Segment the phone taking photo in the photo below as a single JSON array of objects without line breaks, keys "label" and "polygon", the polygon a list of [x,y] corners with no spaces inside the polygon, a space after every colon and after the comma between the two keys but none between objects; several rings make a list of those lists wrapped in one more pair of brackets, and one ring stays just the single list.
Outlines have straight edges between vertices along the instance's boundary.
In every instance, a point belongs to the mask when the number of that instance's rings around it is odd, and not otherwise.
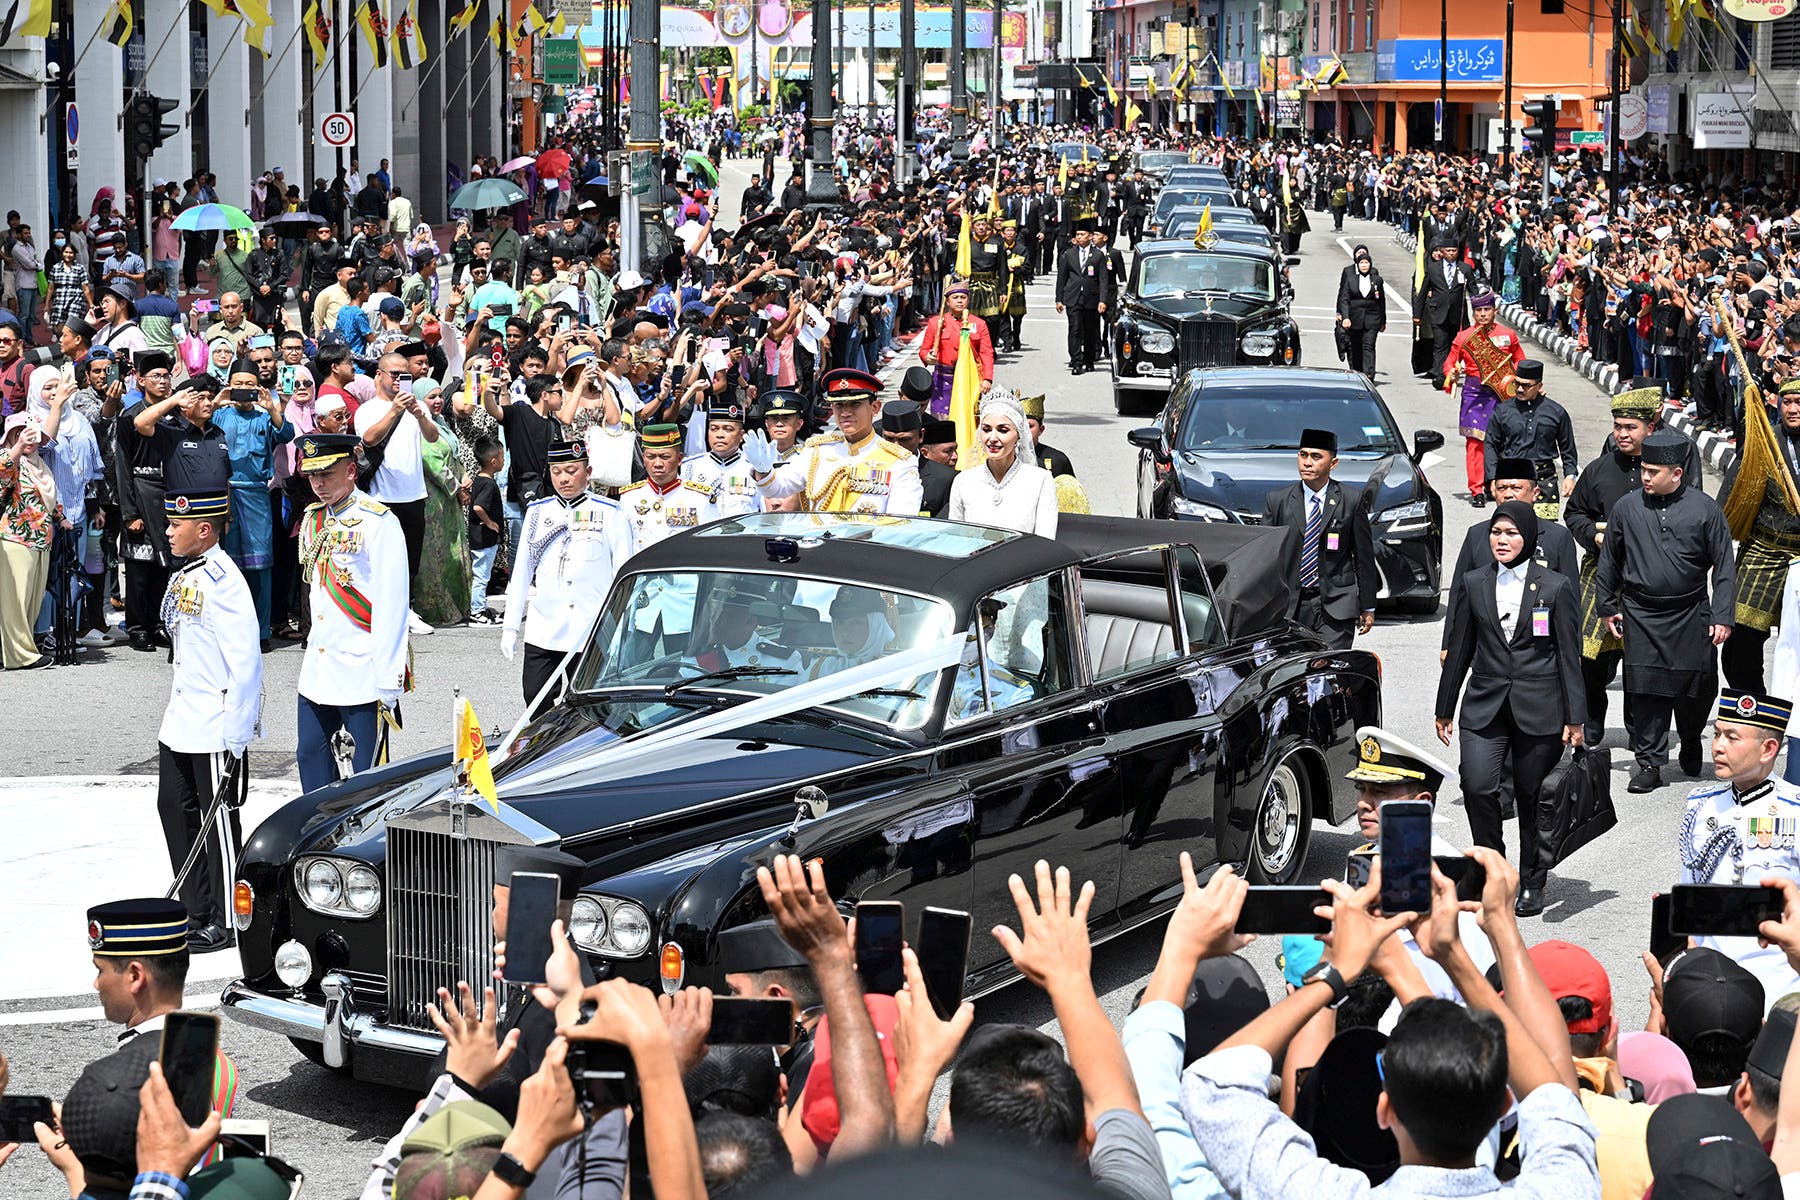
[{"label": "phone taking photo", "polygon": [[1424,800],[1409,799],[1387,801],[1380,805],[1381,912],[1389,915],[1403,912],[1426,913],[1432,908],[1431,802]]},{"label": "phone taking photo", "polygon": [[1784,896],[1779,888],[1751,885],[1691,884],[1674,886],[1669,893],[1668,930],[1675,935],[1756,937],[1763,921],[1780,921],[1784,910]]},{"label": "phone taking photo", "polygon": [[53,1106],[50,1097],[29,1095],[8,1096],[0,1097],[0,1143],[37,1143],[34,1124],[40,1122],[51,1128],[55,1127]]},{"label": "phone taking photo", "polygon": [[560,878],[550,873],[516,872],[510,875],[506,929],[505,981],[520,983],[547,983],[546,966],[553,952],[551,924],[556,920],[560,897]]},{"label": "phone taking photo", "polygon": [[1314,909],[1322,906],[1329,909],[1333,902],[1332,895],[1323,888],[1311,886],[1267,886],[1253,885],[1248,890],[1235,927],[1237,933],[1278,934],[1318,934],[1331,932],[1331,918],[1317,916]]},{"label": "phone taking photo", "polygon": [[717,997],[713,1000],[711,1026],[706,1040],[708,1045],[753,1045],[788,1046],[794,1039],[793,1007],[789,1000],[774,998]]},{"label": "phone taking photo", "polygon": [[967,974],[967,958],[971,943],[973,918],[969,912],[927,906],[921,913],[916,954],[929,998],[941,1020],[951,1020],[962,1002]]},{"label": "phone taking photo", "polygon": [[864,993],[896,995],[905,984],[902,956],[904,940],[904,905],[895,901],[869,901],[856,905],[855,958]]},{"label": "phone taking photo", "polygon": [[220,1017],[215,1014],[178,1011],[165,1016],[158,1058],[167,1084],[184,1121],[193,1129],[204,1122],[211,1108],[215,1070],[219,1041]]}]

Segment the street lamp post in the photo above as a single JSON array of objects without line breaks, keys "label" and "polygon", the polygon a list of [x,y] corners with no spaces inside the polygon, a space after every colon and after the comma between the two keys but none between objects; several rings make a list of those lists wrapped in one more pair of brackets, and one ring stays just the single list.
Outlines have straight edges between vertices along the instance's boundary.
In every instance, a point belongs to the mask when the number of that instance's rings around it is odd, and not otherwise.
[{"label": "street lamp post", "polygon": [[832,112],[831,79],[827,69],[832,53],[830,30],[831,0],[812,0],[812,95],[809,107],[809,121],[811,125],[811,169],[806,188],[807,205],[814,208],[835,207],[839,200],[832,168]]},{"label": "street lamp post", "polygon": [[1001,132],[1001,102],[1003,0],[993,0],[993,23],[990,52],[992,65],[988,99],[990,122],[989,146],[997,153],[1000,144]]},{"label": "street lamp post", "polygon": [[968,103],[966,85],[966,31],[967,9],[966,0],[953,0],[950,59],[949,64],[951,135],[952,142],[951,151],[953,159],[958,162],[966,161],[969,153],[967,129]]}]

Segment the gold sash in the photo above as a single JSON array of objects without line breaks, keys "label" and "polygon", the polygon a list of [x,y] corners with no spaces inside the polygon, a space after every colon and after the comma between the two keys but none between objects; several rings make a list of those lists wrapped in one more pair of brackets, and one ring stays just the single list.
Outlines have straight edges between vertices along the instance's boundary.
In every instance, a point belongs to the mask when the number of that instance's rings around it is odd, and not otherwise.
[{"label": "gold sash", "polygon": [[[1470,358],[1475,362],[1480,382],[1501,397],[1511,399],[1516,390],[1516,379],[1511,376],[1513,365],[1511,354],[1494,345],[1490,337],[1484,333],[1472,332],[1465,342],[1465,348]],[[1497,382],[1505,376],[1504,386]]]}]

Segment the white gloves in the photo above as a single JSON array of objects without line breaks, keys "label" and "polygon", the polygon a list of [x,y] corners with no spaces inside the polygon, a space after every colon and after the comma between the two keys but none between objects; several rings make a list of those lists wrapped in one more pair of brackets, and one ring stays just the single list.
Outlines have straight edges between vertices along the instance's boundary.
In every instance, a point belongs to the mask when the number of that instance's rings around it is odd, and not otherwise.
[{"label": "white gloves", "polygon": [[777,453],[775,448],[764,431],[756,430],[747,434],[742,447],[743,456],[754,473],[761,474],[771,471],[775,464]]},{"label": "white gloves", "polygon": [[508,662],[512,662],[515,657],[518,640],[518,631],[509,628],[502,631],[500,645],[501,653]]},{"label": "white gloves", "polygon": [[377,691],[377,702],[391,711],[396,707],[403,693],[401,689]]}]

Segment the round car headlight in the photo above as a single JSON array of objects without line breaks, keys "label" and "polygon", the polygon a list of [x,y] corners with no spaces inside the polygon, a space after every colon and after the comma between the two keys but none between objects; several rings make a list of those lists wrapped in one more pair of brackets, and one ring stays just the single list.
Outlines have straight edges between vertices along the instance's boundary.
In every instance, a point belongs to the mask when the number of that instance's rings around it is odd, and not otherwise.
[{"label": "round car headlight", "polygon": [[611,942],[620,954],[630,957],[644,953],[650,946],[653,931],[648,915],[642,908],[634,903],[622,902],[614,908],[611,920]]},{"label": "round car headlight", "polygon": [[1144,329],[1140,335],[1139,346],[1142,352],[1152,354],[1165,354],[1173,352],[1175,345],[1175,338],[1170,332],[1152,329]]},{"label": "round car headlight", "polygon": [[294,940],[288,940],[277,949],[274,960],[274,969],[277,977],[286,987],[298,990],[311,978],[313,967],[312,958],[305,946]]},{"label": "round car headlight", "polygon": [[1242,342],[1242,350],[1247,355],[1255,357],[1268,357],[1274,355],[1276,348],[1276,335],[1269,331],[1247,333]]},{"label": "round car headlight", "polygon": [[330,909],[339,907],[343,902],[344,880],[338,867],[327,859],[315,859],[306,865],[303,872],[301,883],[307,904],[316,909]]},{"label": "round car headlight", "polygon": [[381,882],[377,874],[367,866],[357,865],[350,868],[345,877],[345,899],[348,909],[359,914],[372,914],[379,908],[382,894]]},{"label": "round car headlight", "polygon": [[591,897],[583,895],[577,897],[573,902],[569,929],[570,935],[578,947],[589,951],[598,952],[602,949],[608,930],[608,923],[605,910],[599,902]]}]

